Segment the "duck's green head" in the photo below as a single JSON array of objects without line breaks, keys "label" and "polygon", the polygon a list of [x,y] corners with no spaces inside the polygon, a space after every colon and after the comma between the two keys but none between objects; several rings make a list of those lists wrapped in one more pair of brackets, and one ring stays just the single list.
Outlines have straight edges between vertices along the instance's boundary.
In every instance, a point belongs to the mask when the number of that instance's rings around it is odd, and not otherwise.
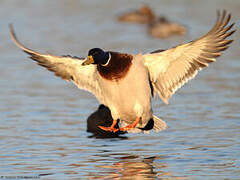
[{"label": "duck's green head", "polygon": [[89,49],[88,55],[84,62],[81,64],[84,65],[95,64],[104,65],[108,64],[108,63],[110,59],[110,52],[106,52],[99,48],[94,48],[90,50]]}]

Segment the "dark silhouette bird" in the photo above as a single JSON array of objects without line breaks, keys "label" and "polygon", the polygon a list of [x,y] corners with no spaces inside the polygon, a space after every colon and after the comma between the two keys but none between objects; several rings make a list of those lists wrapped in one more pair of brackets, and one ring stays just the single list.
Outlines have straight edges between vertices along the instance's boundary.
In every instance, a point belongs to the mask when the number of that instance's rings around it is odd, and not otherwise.
[{"label": "dark silhouette bird", "polygon": [[[110,138],[119,137],[119,135],[127,133],[123,131],[112,132],[103,130],[98,126],[111,126],[113,122],[113,118],[112,118],[110,109],[102,104],[101,104],[95,112],[90,115],[87,119],[87,132],[89,132],[93,133],[93,136],[97,137],[106,138]],[[118,122],[114,127],[115,128],[119,128]]]}]

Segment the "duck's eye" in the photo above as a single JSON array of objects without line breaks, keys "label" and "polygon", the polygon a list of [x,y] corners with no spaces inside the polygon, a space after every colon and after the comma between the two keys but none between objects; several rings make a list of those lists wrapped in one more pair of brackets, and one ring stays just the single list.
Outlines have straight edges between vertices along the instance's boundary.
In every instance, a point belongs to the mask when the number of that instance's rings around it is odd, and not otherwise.
[{"label": "duck's eye", "polygon": [[98,52],[94,52],[93,55],[94,56],[98,55],[100,53]]}]

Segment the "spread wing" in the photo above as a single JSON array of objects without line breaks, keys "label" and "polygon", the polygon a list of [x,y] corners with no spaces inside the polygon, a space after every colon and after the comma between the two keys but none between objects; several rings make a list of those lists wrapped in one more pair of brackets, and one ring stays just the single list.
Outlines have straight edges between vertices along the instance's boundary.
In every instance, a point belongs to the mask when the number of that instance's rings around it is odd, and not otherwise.
[{"label": "spread wing", "polygon": [[208,64],[216,61],[215,58],[221,55],[221,51],[225,50],[229,47],[228,45],[234,40],[226,40],[226,38],[233,34],[235,30],[230,31],[234,24],[228,25],[232,15],[226,13],[225,9],[222,13],[217,12],[217,19],[216,23],[213,27],[207,34],[196,40],[185,44],[180,45],[174,48],[169,49],[165,51],[147,54],[144,55],[144,62],[148,69],[150,74],[150,78],[154,88],[154,91],[157,91],[162,100],[167,104],[169,99],[175,92],[178,89],[191,79],[195,77],[198,72],[203,68],[208,67]]},{"label": "spread wing", "polygon": [[54,72],[56,76],[58,76],[67,81],[71,81],[81,89],[87,90],[88,91],[94,94],[99,100],[99,101],[103,103],[103,99],[100,87],[99,86],[96,70],[96,66],[92,65],[84,66],[82,66],[83,59],[77,57],[65,56],[56,56],[48,54],[42,54],[38,52],[32,50],[25,47],[18,41],[13,29],[12,25],[10,25],[10,32],[12,40],[13,40],[18,47],[22,49],[25,53],[29,54],[31,59],[35,61],[40,65],[46,68],[50,71]]}]

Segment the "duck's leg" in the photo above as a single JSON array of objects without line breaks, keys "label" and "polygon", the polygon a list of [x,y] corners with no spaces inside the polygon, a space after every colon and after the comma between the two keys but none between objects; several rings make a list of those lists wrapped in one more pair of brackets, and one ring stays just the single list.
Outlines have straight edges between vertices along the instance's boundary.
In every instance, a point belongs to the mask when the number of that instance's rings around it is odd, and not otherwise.
[{"label": "duck's leg", "polygon": [[97,126],[103,130],[107,131],[116,132],[120,130],[118,129],[114,128],[117,123],[117,120],[114,119],[112,125],[109,127],[99,126]]},{"label": "duck's leg", "polygon": [[120,131],[127,131],[136,127],[136,125],[140,122],[141,118],[142,117],[137,117],[135,121],[133,123],[121,128],[120,127]]}]

